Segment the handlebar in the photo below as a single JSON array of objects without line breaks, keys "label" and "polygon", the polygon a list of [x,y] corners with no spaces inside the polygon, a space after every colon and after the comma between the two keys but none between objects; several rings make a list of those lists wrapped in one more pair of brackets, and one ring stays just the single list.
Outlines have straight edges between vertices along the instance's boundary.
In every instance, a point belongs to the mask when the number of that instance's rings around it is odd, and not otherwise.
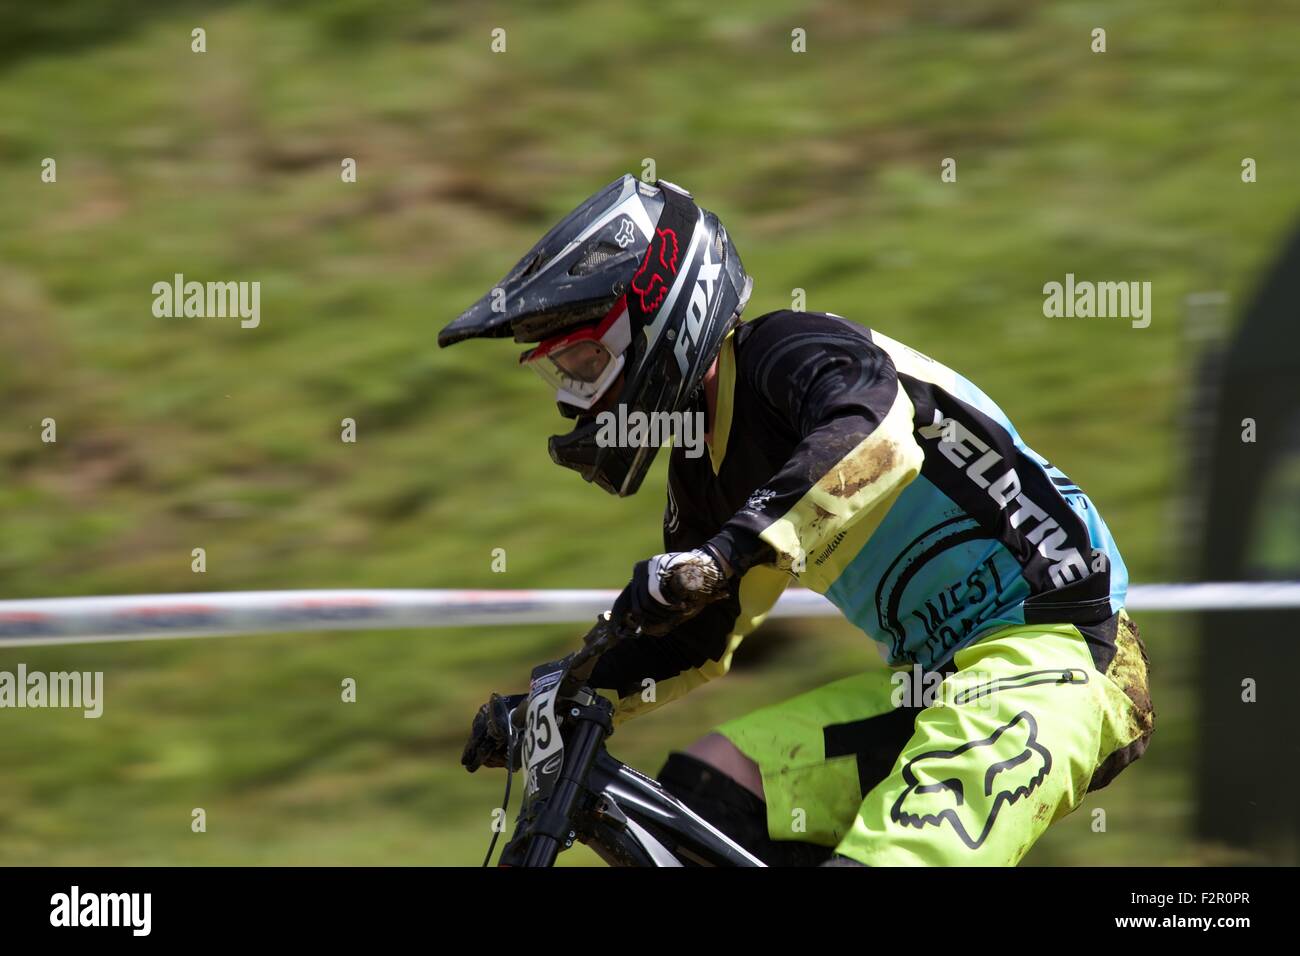
[{"label": "handlebar", "polygon": [[[601,614],[583,639],[583,646],[569,656],[559,693],[559,697],[571,697],[579,691],[589,678],[600,657],[628,637],[636,636],[615,627],[610,616],[610,612],[606,611]],[[517,705],[510,714],[510,722],[516,730],[522,731],[527,707]]]}]

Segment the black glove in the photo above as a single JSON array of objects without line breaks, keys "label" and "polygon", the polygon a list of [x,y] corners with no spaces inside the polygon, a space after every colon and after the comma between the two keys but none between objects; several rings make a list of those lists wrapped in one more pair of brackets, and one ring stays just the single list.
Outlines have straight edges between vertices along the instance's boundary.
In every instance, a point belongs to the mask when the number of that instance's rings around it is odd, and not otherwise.
[{"label": "black glove", "polygon": [[703,548],[687,552],[675,552],[658,555],[634,565],[632,579],[616,600],[610,617],[616,627],[629,632],[662,636],[695,615],[707,605],[728,595],[731,582],[731,570],[714,550]]},{"label": "black glove", "polygon": [[494,767],[506,767],[508,759],[509,723],[515,708],[527,698],[527,694],[503,695],[493,693],[488,702],[480,708],[473,720],[470,734],[464,749],[461,760],[467,771],[473,773],[481,766]]}]

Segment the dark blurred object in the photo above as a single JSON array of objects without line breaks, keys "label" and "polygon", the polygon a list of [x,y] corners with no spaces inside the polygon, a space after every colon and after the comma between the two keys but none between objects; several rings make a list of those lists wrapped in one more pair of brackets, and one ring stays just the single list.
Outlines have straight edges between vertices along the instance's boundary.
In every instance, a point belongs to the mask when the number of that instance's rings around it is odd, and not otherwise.
[{"label": "dark blurred object", "polygon": [[[1300,330],[1300,232],[1297,228],[1228,343],[1209,347],[1202,360],[1196,387],[1200,441],[1194,441],[1193,479],[1201,489],[1199,578],[1208,581],[1300,579]],[[1197,837],[1241,848],[1270,861],[1295,863],[1300,840],[1300,695],[1292,684],[1300,674],[1300,610],[1205,612],[1200,622],[1198,779]],[[1255,680],[1257,701],[1243,702],[1243,680]],[[1254,442],[1243,440],[1248,418],[1254,422]]]},{"label": "dark blurred object", "polygon": [[0,2],[0,22],[5,25],[0,34],[0,64],[9,69],[26,57],[52,52],[76,52],[109,44],[132,32],[148,27],[151,23],[188,12],[195,16],[215,17],[223,7],[232,6],[232,0],[184,0],[170,4],[150,4],[129,0],[55,0],[39,4]]},{"label": "dark blurred object", "polygon": [[731,665],[731,673],[760,672],[766,668],[780,665],[786,655],[808,647],[808,631],[799,629],[799,622],[778,618],[769,618],[744,640]]}]

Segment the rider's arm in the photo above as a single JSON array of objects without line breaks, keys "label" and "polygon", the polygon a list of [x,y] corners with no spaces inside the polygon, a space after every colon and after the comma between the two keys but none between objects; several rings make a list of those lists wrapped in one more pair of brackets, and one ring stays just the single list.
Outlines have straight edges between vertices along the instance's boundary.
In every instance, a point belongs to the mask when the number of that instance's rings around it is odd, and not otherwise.
[{"label": "rider's arm", "polygon": [[772,549],[777,568],[814,572],[805,584],[826,583],[818,563],[827,561],[850,531],[860,546],[901,491],[920,471],[923,454],[913,435],[913,407],[886,352],[871,342],[867,331],[844,320],[822,315],[782,312],[757,321],[742,349],[737,373],[760,395],[776,426],[798,441],[786,462],[723,527],[710,543],[732,561],[747,567],[756,549]]},{"label": "rider's arm", "polygon": [[744,572],[738,594],[712,605],[668,635],[625,642],[604,656],[593,673],[594,685],[617,703],[616,720],[646,712],[729,670],[731,654],[744,636],[758,626],[791,578],[787,571],[813,566],[841,536],[873,527],[898,492],[920,471],[922,453],[912,434],[912,409],[886,353],[872,344],[865,331],[844,321],[811,314],[776,313],[753,324],[736,370],[759,395],[770,412],[772,428],[783,432],[794,449],[785,462],[711,538],[690,525],[691,516],[701,511],[686,484],[669,484],[677,505],[673,532],[665,535],[666,549],[674,552],[711,544],[732,567]]},{"label": "rider's arm", "polygon": [[592,675],[592,686],[615,703],[614,722],[616,726],[626,719],[646,713],[729,671],[732,655],[743,638],[760,624],[790,580],[789,575],[770,566],[757,565],[744,574],[734,595],[705,607],[701,612],[665,636],[626,640],[601,657]]},{"label": "rider's arm", "polygon": [[[789,575],[761,563],[743,573],[739,584],[726,599],[707,605],[700,613],[664,636],[646,636],[624,642],[604,654],[593,672],[592,685],[615,703],[615,724],[645,713],[728,671],[732,655],[744,637],[758,627],[789,581]],[[669,468],[669,499],[665,513],[663,537],[665,552],[687,552],[704,544],[717,525],[709,526],[693,480],[682,466],[680,450],[674,449],[675,464]],[[757,553],[758,560],[770,560],[770,555],[760,549]]]}]

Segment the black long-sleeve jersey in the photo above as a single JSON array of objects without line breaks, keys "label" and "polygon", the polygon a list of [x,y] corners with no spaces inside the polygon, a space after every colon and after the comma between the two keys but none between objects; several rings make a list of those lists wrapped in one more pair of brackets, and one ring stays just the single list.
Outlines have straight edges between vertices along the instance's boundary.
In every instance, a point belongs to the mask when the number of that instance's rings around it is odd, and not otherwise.
[{"label": "black long-sleeve jersey", "polygon": [[680,446],[671,451],[664,529],[665,550],[682,552],[711,541],[743,575],[736,590],[665,637],[626,642],[604,656],[593,675],[595,685],[617,700],[616,721],[665,703],[726,670],[740,640],[757,626],[792,579],[825,595],[854,623],[882,645],[890,664],[941,668],[957,650],[999,627],[1036,622],[1091,624],[1107,620],[1123,606],[1128,573],[1104,521],[1081,489],[1022,442],[1010,420],[983,392],[957,373],[886,336],[833,315],[780,311],[741,324],[724,342],[718,361],[718,393],[709,455],[690,458]]}]

